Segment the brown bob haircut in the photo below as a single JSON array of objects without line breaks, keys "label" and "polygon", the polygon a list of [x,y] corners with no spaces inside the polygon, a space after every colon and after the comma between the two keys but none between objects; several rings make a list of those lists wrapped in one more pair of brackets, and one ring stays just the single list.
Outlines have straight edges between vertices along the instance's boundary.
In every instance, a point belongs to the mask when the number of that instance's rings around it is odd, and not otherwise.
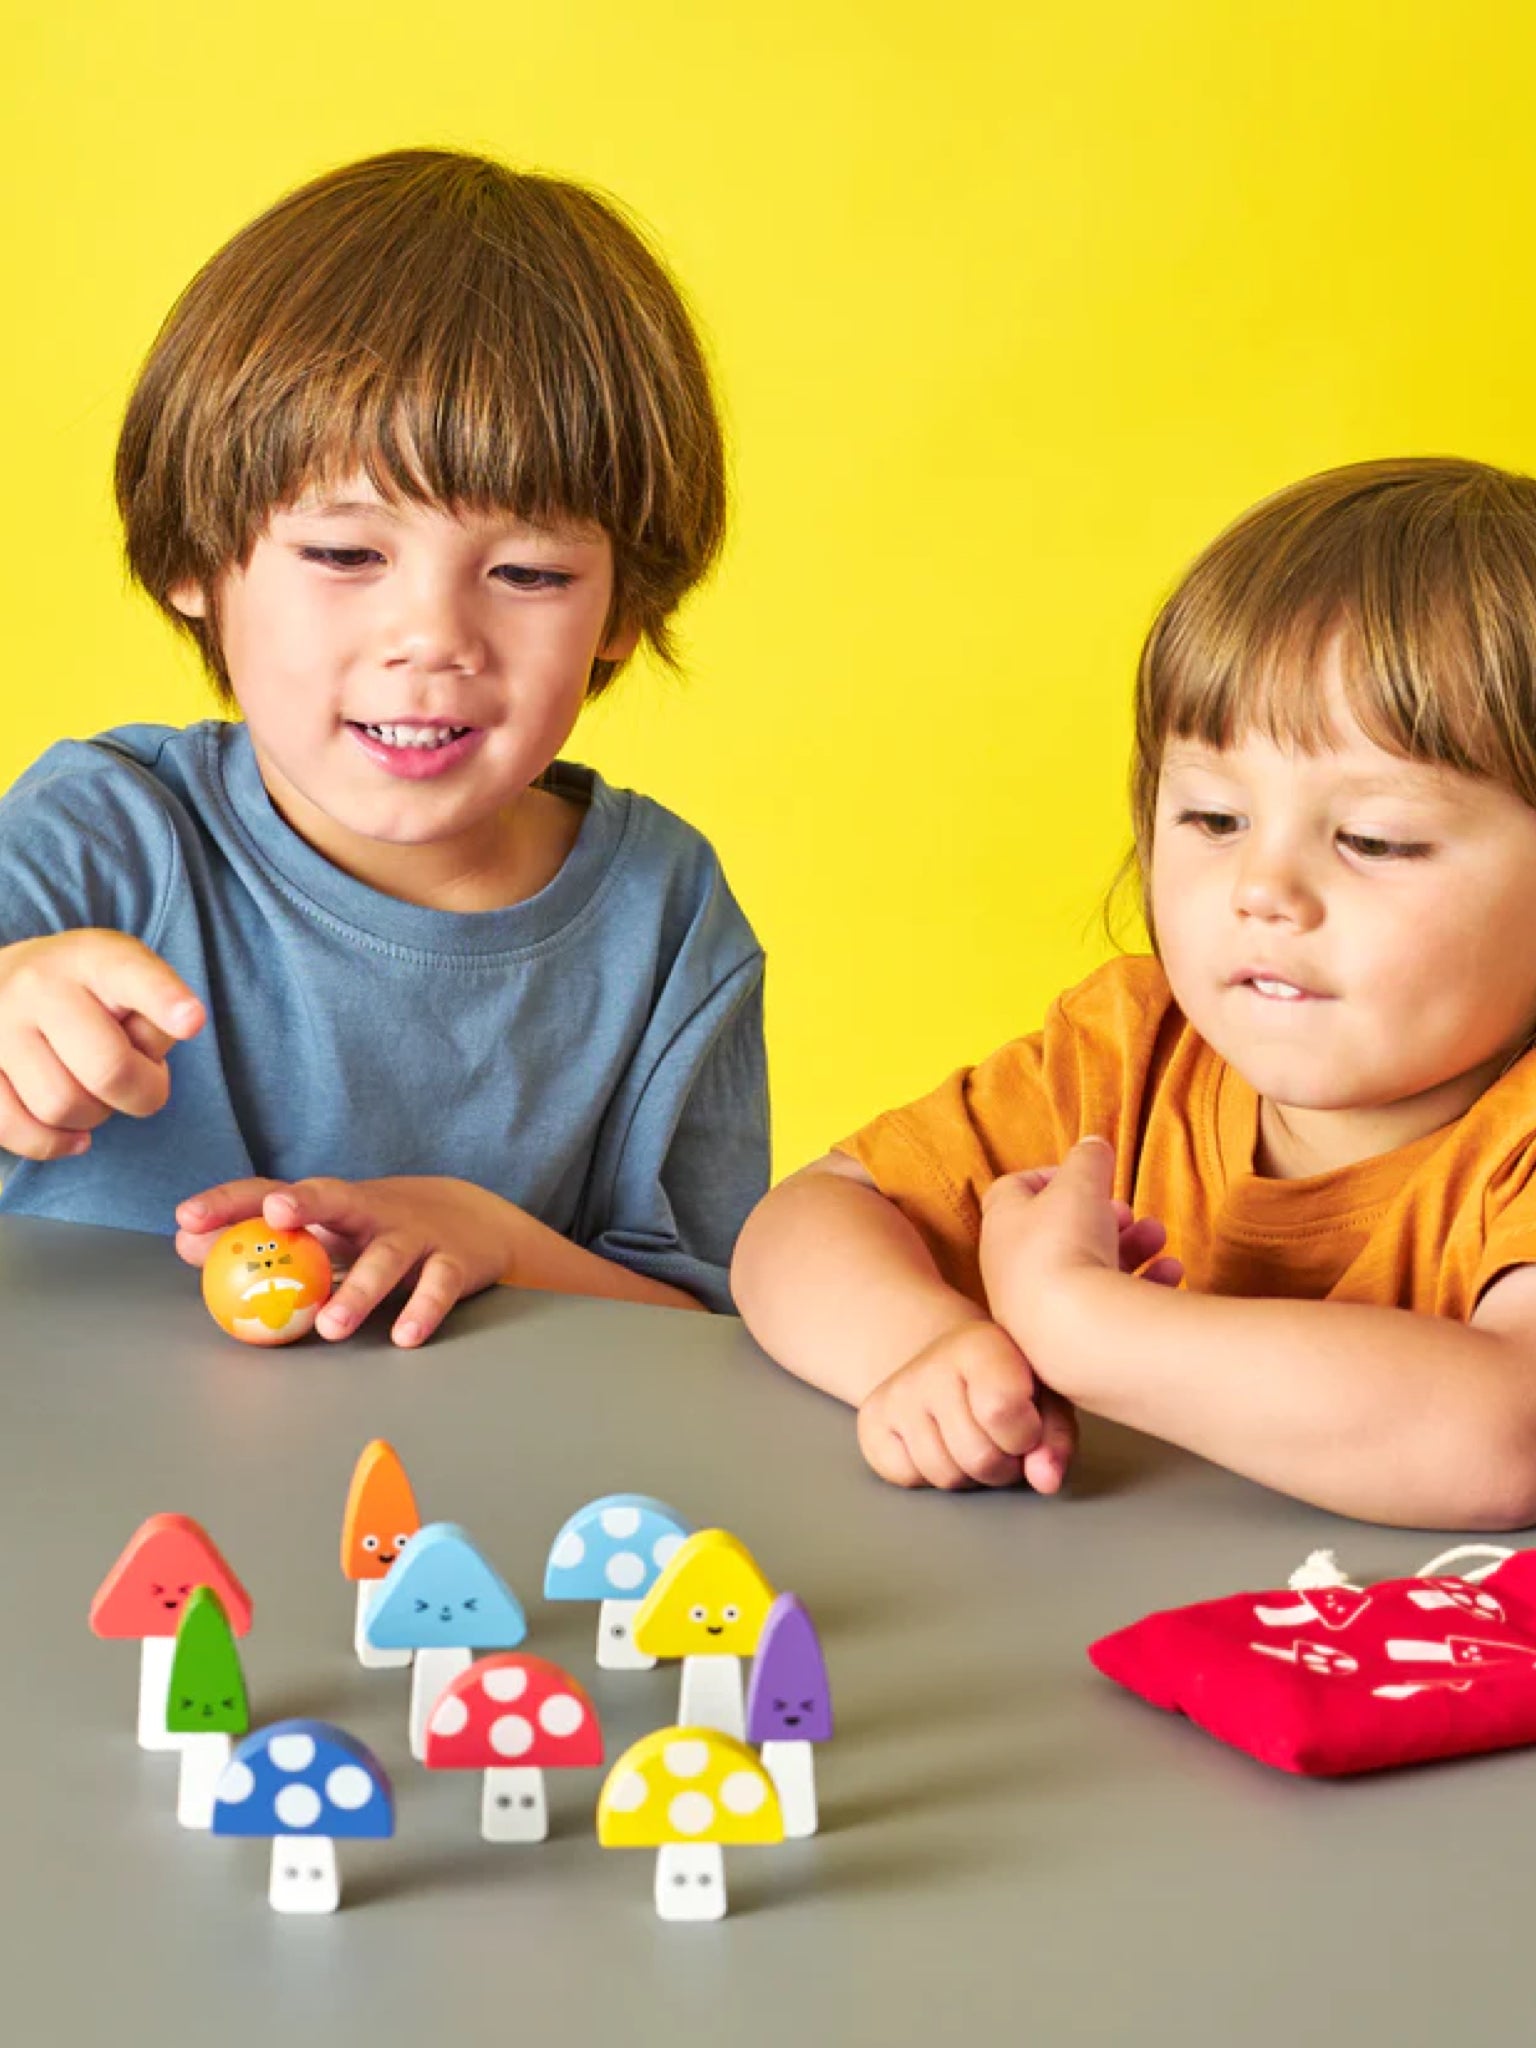
[{"label": "brown bob haircut", "polygon": [[[534,525],[596,524],[613,543],[615,587],[610,627],[634,626],[664,662],[674,662],[667,620],[719,554],[725,523],[725,470],[720,426],[700,343],[675,283],[613,203],[571,182],[516,172],[489,158],[445,149],[405,149],[345,165],[293,191],[235,235],[199,272],[172,308],[139,374],[120,433],[115,480],[130,573],[172,622],[195,640],[222,701],[233,700],[216,626],[216,580],[231,564],[244,566],[271,513],[361,468],[384,498],[467,512],[506,511]],[[210,616],[186,618],[168,593],[185,582],[201,587]],[[605,689],[619,664],[595,661],[588,694]]]},{"label": "brown bob haircut", "polygon": [[1193,563],[1162,607],[1145,642],[1137,679],[1131,797],[1135,844],[1125,872],[1140,870],[1144,918],[1151,933],[1149,885],[1158,782],[1165,748],[1173,739],[1194,739],[1220,749],[1257,730],[1279,744],[1317,753],[1329,744],[1329,708],[1319,678],[1324,650],[1339,641],[1348,706],[1368,738],[1387,751],[1500,784],[1536,809],[1536,480],[1480,463],[1452,458],[1403,458],[1338,467],[1301,481],[1260,502],[1218,537]]}]

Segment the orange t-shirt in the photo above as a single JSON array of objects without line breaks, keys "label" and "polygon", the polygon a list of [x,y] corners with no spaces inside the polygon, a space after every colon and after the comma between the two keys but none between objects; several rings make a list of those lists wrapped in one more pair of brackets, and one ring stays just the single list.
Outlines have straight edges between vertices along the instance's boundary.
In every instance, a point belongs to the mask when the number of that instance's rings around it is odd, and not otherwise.
[{"label": "orange t-shirt", "polygon": [[1457,1120],[1396,1150],[1313,1176],[1282,1181],[1253,1173],[1259,1098],[1243,1077],[1200,1038],[1176,1006],[1160,963],[1141,955],[1112,960],[1051,1006],[1043,1031],[1009,1043],[976,1067],[959,1070],[928,1096],[882,1116],[836,1147],[864,1165],[881,1191],[917,1226],[950,1283],[983,1301],[977,1258],[981,1196],[1002,1173],[1057,1163],[1082,1136],[1102,1135],[1116,1148],[1115,1194],[1163,1222],[1193,1290],[1234,1296],[1315,1298],[1412,1309],[1465,1320],[1500,1271],[1536,1260],[1536,1050],[1525,1055]]}]

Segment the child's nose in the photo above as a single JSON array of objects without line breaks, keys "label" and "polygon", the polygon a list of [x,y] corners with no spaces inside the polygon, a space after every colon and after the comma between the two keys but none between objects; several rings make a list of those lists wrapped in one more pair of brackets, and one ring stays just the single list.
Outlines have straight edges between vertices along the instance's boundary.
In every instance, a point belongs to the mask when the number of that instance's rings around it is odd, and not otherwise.
[{"label": "child's nose", "polygon": [[1287,921],[1305,925],[1316,923],[1321,908],[1316,886],[1297,853],[1283,848],[1262,846],[1252,841],[1242,849],[1233,884],[1233,904],[1238,913],[1265,921]]}]

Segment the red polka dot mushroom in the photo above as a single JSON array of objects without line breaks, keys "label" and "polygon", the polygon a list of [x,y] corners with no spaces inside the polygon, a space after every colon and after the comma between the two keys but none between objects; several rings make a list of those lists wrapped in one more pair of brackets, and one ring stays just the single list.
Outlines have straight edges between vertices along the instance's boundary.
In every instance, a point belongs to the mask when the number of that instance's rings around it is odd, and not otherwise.
[{"label": "red polka dot mushroom", "polygon": [[548,1838],[549,1822],[544,1773],[549,1769],[597,1767],[603,1762],[603,1739],[596,1707],[578,1682],[559,1666],[532,1654],[513,1651],[480,1658],[441,1692],[428,1719],[424,1760],[429,1769],[481,1770],[484,1774],[480,1832],[486,1841],[536,1843]]}]

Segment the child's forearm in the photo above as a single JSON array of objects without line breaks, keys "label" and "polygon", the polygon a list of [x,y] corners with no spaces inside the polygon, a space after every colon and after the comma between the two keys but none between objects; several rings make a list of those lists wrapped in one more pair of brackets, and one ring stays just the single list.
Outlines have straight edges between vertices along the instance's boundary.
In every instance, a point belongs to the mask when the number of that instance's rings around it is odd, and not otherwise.
[{"label": "child's forearm", "polygon": [[755,1210],[740,1235],[732,1269],[732,1288],[738,1308],[755,1338],[770,1355],[800,1377],[855,1406],[935,1338],[962,1323],[987,1320],[984,1309],[945,1283],[921,1237],[896,1207],[863,1179],[846,1176],[819,1163],[776,1186]]},{"label": "child's forearm", "polygon": [[702,1311],[705,1305],[684,1290],[636,1272],[615,1261],[582,1248],[517,1206],[507,1203],[508,1255],[502,1270],[501,1284],[541,1290]]},{"label": "child's forearm", "polygon": [[1042,1378],[1089,1411],[1171,1441],[1268,1485],[1332,1511],[1390,1524],[1452,1528],[1512,1528],[1536,1520],[1536,1363],[1512,1336],[1410,1311],[1332,1302],[1231,1298],[1149,1287],[1127,1276],[1095,1271],[1072,1278],[1033,1336]]}]

